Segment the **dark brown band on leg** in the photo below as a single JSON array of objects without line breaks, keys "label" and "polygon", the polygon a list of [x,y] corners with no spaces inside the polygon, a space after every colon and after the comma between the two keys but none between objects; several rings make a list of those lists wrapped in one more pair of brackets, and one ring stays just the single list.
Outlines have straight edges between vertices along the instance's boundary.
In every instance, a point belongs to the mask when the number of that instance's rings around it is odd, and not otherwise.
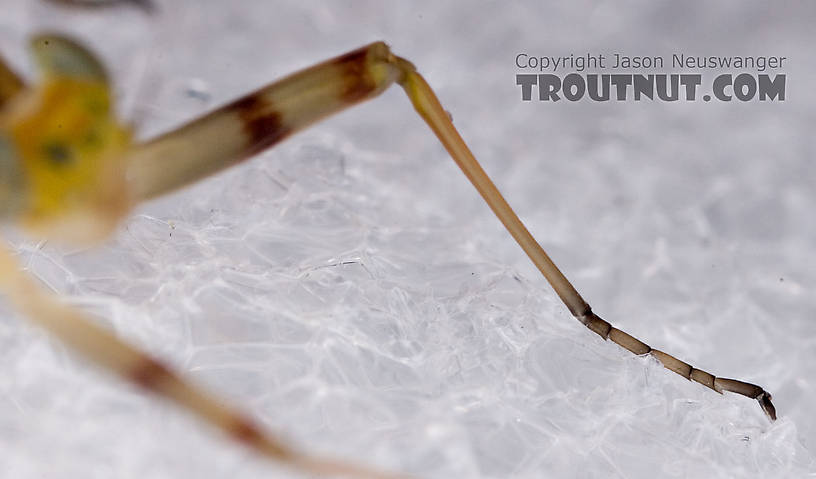
[{"label": "dark brown band on leg", "polygon": [[129,379],[144,389],[152,391],[158,391],[162,385],[173,379],[173,373],[163,364],[148,356],[144,356],[142,360],[137,364],[135,368],[131,370]]},{"label": "dark brown band on leg", "polygon": [[223,107],[224,112],[234,111],[241,120],[244,131],[251,146],[247,147],[246,157],[254,155],[274,145],[287,137],[293,131],[286,126],[280,113],[275,110],[274,106],[260,95],[249,95]]},{"label": "dark brown band on leg", "polygon": [[351,104],[359,102],[365,99],[373,92],[377,89],[377,83],[371,76],[367,63],[370,47],[364,47],[341,56],[332,61],[343,67],[343,74],[346,87],[341,95],[341,99],[346,103]]}]

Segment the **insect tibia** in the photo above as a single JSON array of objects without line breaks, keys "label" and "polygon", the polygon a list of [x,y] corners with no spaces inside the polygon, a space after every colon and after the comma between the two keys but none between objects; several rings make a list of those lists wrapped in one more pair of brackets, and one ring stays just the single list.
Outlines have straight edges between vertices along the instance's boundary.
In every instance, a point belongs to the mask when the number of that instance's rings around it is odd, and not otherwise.
[{"label": "insect tibia", "polygon": [[571,311],[578,321],[585,325],[586,327],[600,336],[605,340],[608,339],[609,332],[613,328],[610,324],[593,313],[588,306],[587,309],[584,313],[575,314],[577,313]]},{"label": "insect tibia", "polygon": [[509,205],[473,155],[456,129],[431,88],[409,62],[396,56],[396,63],[403,75],[397,80],[406,92],[416,110],[436,135],[454,160],[478,191],[494,213],[540,271],[572,314],[589,329],[606,340],[610,340],[637,355],[650,354],[657,359],[668,369],[718,392],[727,391],[735,392],[758,400],[763,410],[773,420],[776,416],[769,394],[760,387],[740,381],[722,379],[700,370],[662,351],[656,350],[634,337],[616,328],[593,313],[590,307],[537,242]]},{"label": "insect tibia", "polygon": [[590,311],[586,315],[575,316],[581,323],[604,339],[611,341],[636,355],[642,355],[649,354],[660,362],[667,369],[720,393],[725,391],[732,392],[757,400],[765,414],[772,420],[776,420],[776,412],[771,400],[771,395],[761,387],[753,384],[737,380],[717,377],[705,371],[697,369],[667,353],[653,348],[627,333],[614,327]]}]

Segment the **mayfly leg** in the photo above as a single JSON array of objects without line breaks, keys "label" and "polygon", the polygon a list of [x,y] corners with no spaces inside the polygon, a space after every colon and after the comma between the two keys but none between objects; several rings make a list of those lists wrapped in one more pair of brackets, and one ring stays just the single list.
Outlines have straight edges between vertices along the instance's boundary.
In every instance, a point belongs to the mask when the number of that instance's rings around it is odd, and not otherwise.
[{"label": "mayfly leg", "polygon": [[[718,392],[731,391],[756,399],[770,419],[776,418],[770,395],[761,387],[741,381],[716,377],[649,346],[598,317],[529,232],[470,151],[426,81],[409,61],[393,55],[386,44],[377,42],[286,77],[187,124],[144,143],[123,146],[112,159],[117,162],[111,171],[121,173],[114,189],[103,174],[105,182],[91,183],[93,192],[107,185],[117,201],[132,206],[202,179],[249,158],[326,117],[373,98],[395,83],[402,86],[416,109],[515,240],[535,264],[573,315],[590,330],[638,355],[651,354],[667,368]],[[294,451],[286,443],[266,433],[247,417],[239,414],[155,360],[121,340],[41,288],[20,269],[13,255],[0,245],[0,288],[20,311],[96,364],[154,393],[173,401],[199,418],[268,457],[307,472],[369,478],[395,477],[352,464],[312,457]],[[79,90],[66,89],[60,100],[75,91],[96,93],[107,100],[106,76],[100,62],[76,43],[61,37],[47,36],[35,40],[35,51],[46,72],[46,87],[85,86]],[[0,103],[11,99],[21,91],[24,83],[0,60]],[[104,196],[89,196],[75,207],[86,213],[75,218],[99,220],[106,207]],[[95,119],[108,126],[108,109],[95,102],[74,102],[97,107],[87,111],[103,115],[101,120],[80,109],[80,118]],[[23,140],[30,141],[41,128],[41,122],[15,129]],[[114,223],[128,211],[117,204],[108,219]],[[115,146],[124,141],[121,135],[112,134]],[[100,161],[89,166],[103,168],[106,162]],[[39,194],[48,194],[53,189],[43,189]],[[47,164],[36,163],[48,172]]]},{"label": "mayfly leg", "polygon": [[592,331],[638,355],[651,354],[667,368],[718,392],[730,391],[755,399],[772,421],[776,416],[770,394],[761,387],[742,381],[716,377],[649,346],[598,317],[523,224],[468,148],[430,87],[411,62],[394,55],[384,43],[378,42],[294,74],[233,102],[201,118],[135,148],[130,156],[130,177],[136,201],[152,198],[208,176],[271,146],[323,118],[378,95],[393,83],[401,84],[415,108],[508,231],[540,271],[575,318]]},{"label": "mayfly leg", "polygon": [[65,304],[46,291],[24,272],[10,251],[0,244],[0,288],[15,307],[38,325],[99,366],[144,389],[166,398],[180,405],[193,414],[261,455],[298,470],[324,476],[376,479],[396,479],[403,477],[348,462],[307,455],[293,449],[286,442],[268,434],[251,418],[227,406],[221,401],[183,378],[162,363],[123,341],[114,334],[97,325],[81,312]]},{"label": "mayfly leg", "polygon": [[420,115],[430,127],[462,170],[509,232],[541,272],[576,319],[605,340],[610,340],[637,355],[651,354],[666,368],[720,393],[725,391],[734,392],[757,400],[765,414],[772,420],[776,420],[776,412],[769,393],[759,386],[738,380],[717,377],[707,372],[698,369],[662,351],[652,348],[636,338],[612,326],[592,312],[591,308],[534,238],[506,201],[475,158],[457,131],[426,81],[415,71],[409,70],[400,82]]}]

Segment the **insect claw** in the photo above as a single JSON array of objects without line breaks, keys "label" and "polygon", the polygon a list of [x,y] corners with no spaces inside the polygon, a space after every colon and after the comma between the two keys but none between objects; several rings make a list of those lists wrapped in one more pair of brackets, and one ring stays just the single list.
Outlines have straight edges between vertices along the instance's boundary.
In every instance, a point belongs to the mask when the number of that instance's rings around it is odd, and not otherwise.
[{"label": "insect claw", "polygon": [[773,396],[765,390],[756,397],[762,409],[771,421],[775,421],[777,419],[776,412],[775,408],[771,401]]}]

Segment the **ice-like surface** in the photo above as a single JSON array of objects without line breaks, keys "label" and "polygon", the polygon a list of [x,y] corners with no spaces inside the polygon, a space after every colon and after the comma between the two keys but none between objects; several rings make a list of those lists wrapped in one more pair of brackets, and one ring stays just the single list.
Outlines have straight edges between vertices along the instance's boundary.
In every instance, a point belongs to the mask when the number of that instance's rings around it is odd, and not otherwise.
[{"label": "ice-like surface", "polygon": [[[755,402],[735,395],[720,396],[597,338],[571,317],[396,90],[331,120],[216,178],[139,208],[105,247],[87,251],[25,241],[9,229],[26,265],[44,282],[110,326],[251,413],[300,447],[427,477],[801,477],[816,473],[816,418],[811,411],[816,388],[816,259],[814,140],[816,66],[811,48],[816,4],[801,2],[789,7],[757,1],[725,6],[693,1],[661,6],[639,2],[448,2],[292,2],[192,0],[163,2],[155,19],[129,9],[76,15],[24,0],[0,0],[0,42],[4,56],[26,73],[25,36],[43,28],[72,32],[100,51],[115,74],[125,115],[138,123],[143,137],[166,129],[283,74],[377,39],[384,39],[423,70],[478,157],[551,255],[603,317],[651,344],[718,375],[757,382],[773,393],[781,419],[770,425]],[[0,478],[291,477],[291,472],[270,466],[168,406],[90,368],[0,304]],[[777,55],[788,57],[788,101],[781,103],[522,103],[514,80],[513,56],[522,51],[540,54],[599,52]]]}]

